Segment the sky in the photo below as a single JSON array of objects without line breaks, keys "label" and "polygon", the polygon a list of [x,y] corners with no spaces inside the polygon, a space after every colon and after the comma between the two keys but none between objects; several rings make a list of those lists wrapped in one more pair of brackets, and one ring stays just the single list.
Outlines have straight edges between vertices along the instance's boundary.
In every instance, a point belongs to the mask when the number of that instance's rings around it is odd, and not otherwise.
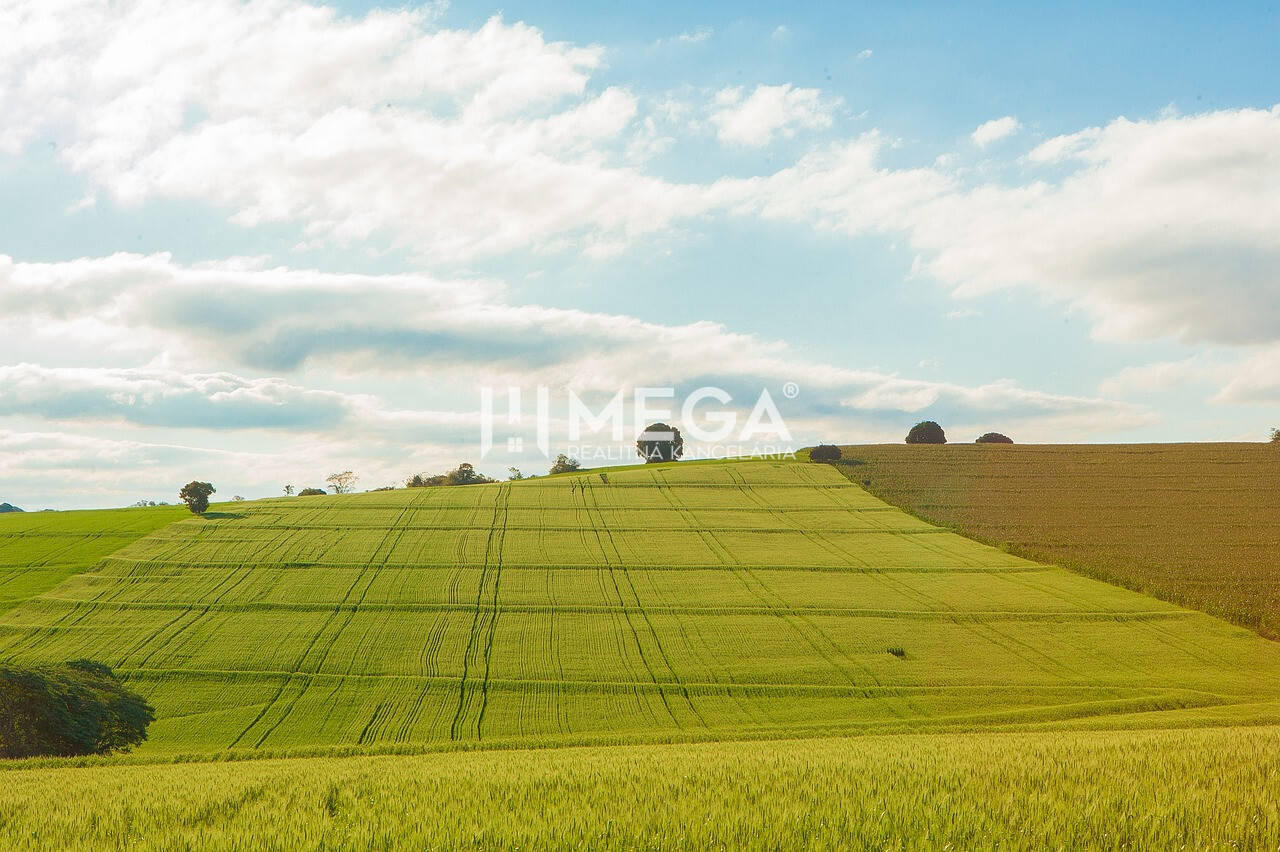
[{"label": "sky", "polygon": [[544,472],[559,451],[596,465],[628,461],[638,427],[660,418],[684,430],[689,457],[834,443],[898,442],[918,420],[937,420],[955,443],[997,430],[1021,443],[1263,441],[1280,416],[1280,10],[1267,3],[813,3],[460,2],[413,5],[285,0],[0,0],[0,336],[0,499],[33,511],[172,501],[187,480],[212,481],[220,498],[274,496],[352,469],[366,490],[470,462],[490,476]]}]

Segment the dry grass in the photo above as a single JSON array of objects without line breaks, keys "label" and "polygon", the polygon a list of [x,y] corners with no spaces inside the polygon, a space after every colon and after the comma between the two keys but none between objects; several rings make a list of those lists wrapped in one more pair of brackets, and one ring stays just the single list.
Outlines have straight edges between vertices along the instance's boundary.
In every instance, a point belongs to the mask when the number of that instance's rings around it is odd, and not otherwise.
[{"label": "dry grass", "polygon": [[1225,618],[1276,640],[1280,634],[1280,447],[1267,444],[1085,445],[1058,446],[946,445],[891,445],[843,447],[844,459],[862,462],[838,466],[857,483],[869,482],[872,493],[930,520],[1028,558],[1057,564]]}]

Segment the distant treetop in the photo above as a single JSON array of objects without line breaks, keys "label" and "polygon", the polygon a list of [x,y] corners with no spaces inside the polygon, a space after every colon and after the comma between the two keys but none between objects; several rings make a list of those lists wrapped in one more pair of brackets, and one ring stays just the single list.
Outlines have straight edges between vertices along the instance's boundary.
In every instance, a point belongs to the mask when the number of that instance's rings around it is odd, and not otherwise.
[{"label": "distant treetop", "polygon": [[940,425],[933,421],[925,420],[912,427],[905,439],[906,444],[946,444],[947,440],[944,431]]},{"label": "distant treetop", "polygon": [[1012,444],[1014,443],[1012,439],[998,432],[988,432],[976,439],[975,443],[985,443]]},{"label": "distant treetop", "polygon": [[648,463],[672,461],[678,460],[683,454],[684,442],[678,428],[664,423],[655,423],[646,427],[638,437],[636,445],[638,455]]},{"label": "distant treetop", "polygon": [[843,456],[840,449],[837,445],[821,444],[812,449],[809,456],[811,461],[817,461],[826,462],[837,461]]}]

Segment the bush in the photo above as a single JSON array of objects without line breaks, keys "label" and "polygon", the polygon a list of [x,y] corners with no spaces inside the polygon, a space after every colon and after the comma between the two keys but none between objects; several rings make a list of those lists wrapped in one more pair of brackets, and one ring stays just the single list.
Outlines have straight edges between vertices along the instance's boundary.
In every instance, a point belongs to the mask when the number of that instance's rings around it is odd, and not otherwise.
[{"label": "bush", "polygon": [[945,444],[947,440],[942,427],[934,421],[922,421],[911,428],[904,441],[909,444]]},{"label": "bush", "polygon": [[406,480],[406,488],[412,488],[431,487],[490,483],[496,480],[476,472],[471,463],[462,463],[457,468],[444,474],[430,475],[421,473],[414,475]]},{"label": "bush", "polygon": [[655,423],[645,428],[638,437],[636,445],[638,455],[648,463],[675,461],[682,456],[684,443],[678,428],[664,423]]},{"label": "bush", "polygon": [[298,496],[323,496],[327,494],[325,490],[320,488],[308,487],[298,492]]},{"label": "bush", "polygon": [[572,472],[579,470],[581,465],[580,461],[574,458],[569,457],[564,454],[559,454],[549,470],[549,475]]},{"label": "bush", "polygon": [[1280,443],[1280,429],[1272,428],[1270,435],[1270,443]]},{"label": "bush", "polygon": [[988,432],[976,439],[975,443],[1014,444],[1013,440],[1003,434],[996,432]]},{"label": "bush", "polygon": [[840,448],[834,445],[820,444],[811,450],[809,457],[811,461],[820,462],[831,462],[840,460],[842,455]]},{"label": "bush", "polygon": [[145,740],[147,727],[154,719],[154,710],[139,696],[123,686],[108,666],[89,660],[79,660],[54,667],[22,668],[0,665],[0,757],[71,756],[126,751]]}]

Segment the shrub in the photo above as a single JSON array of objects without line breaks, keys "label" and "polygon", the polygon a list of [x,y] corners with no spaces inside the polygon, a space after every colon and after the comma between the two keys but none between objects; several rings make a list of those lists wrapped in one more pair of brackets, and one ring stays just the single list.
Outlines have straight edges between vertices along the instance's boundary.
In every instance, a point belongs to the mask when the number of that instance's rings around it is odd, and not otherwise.
[{"label": "shrub", "polygon": [[911,428],[905,439],[907,444],[945,444],[947,440],[942,427],[934,421],[922,421]]},{"label": "shrub", "polygon": [[78,660],[58,666],[27,668],[0,666],[0,757],[69,756],[126,751],[145,740],[147,727],[154,719],[154,710],[139,696],[123,686],[108,666],[89,660]]},{"label": "shrub", "polygon": [[298,496],[323,496],[327,494],[325,490],[320,488],[308,487],[298,492]]},{"label": "shrub", "polygon": [[892,646],[887,649],[887,653],[899,658],[905,658],[906,654],[905,650],[899,646]]},{"label": "shrub", "polygon": [[1280,443],[1280,429],[1272,428],[1270,435],[1270,443]]},{"label": "shrub", "polygon": [[682,456],[684,443],[680,432],[676,427],[663,423],[654,423],[644,429],[638,437],[636,445],[638,455],[648,463],[675,461]]},{"label": "shrub", "polygon": [[975,443],[1014,444],[1013,440],[1003,434],[996,432],[988,432],[976,439]]},{"label": "shrub", "polygon": [[811,461],[820,462],[831,462],[840,460],[842,455],[840,448],[838,446],[826,444],[821,444],[811,449],[809,457]]}]

